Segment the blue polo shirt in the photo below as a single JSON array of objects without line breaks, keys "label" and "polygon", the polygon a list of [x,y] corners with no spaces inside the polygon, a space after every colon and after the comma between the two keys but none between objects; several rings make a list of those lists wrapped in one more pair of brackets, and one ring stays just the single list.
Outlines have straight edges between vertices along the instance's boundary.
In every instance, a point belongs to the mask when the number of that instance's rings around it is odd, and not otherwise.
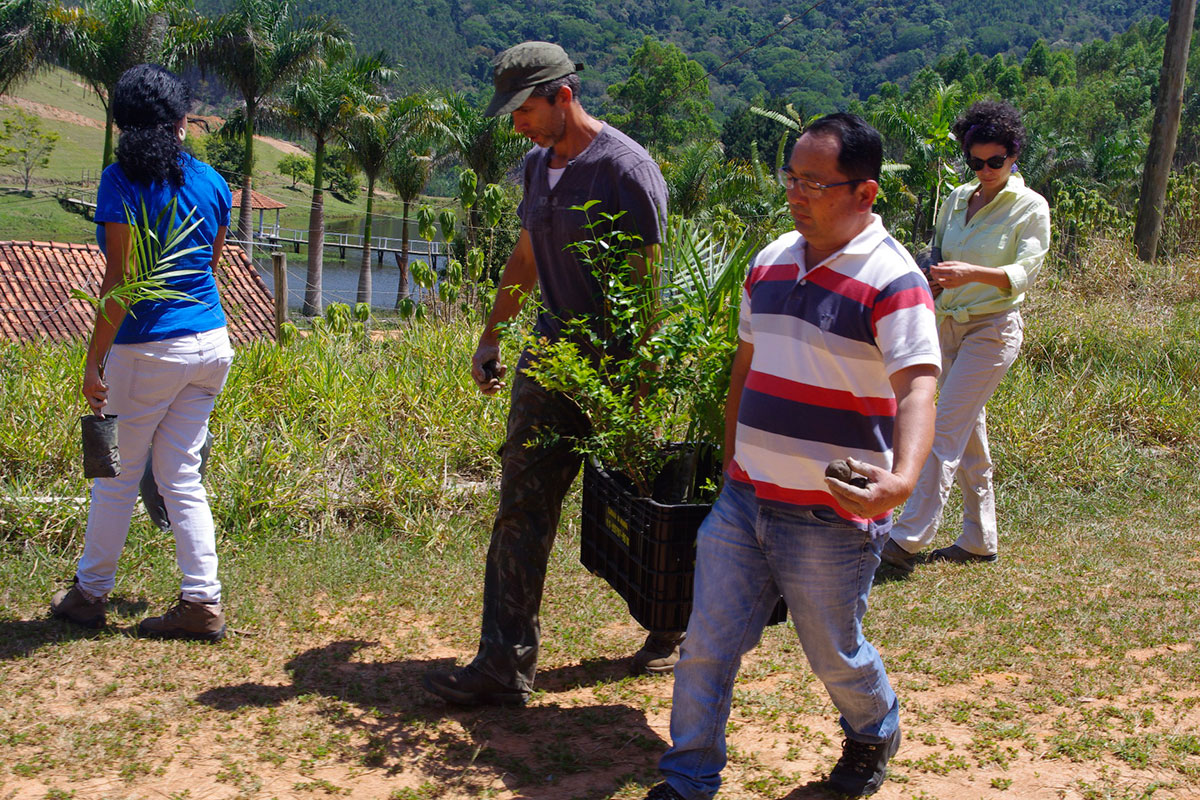
[{"label": "blue polo shirt", "polygon": [[[200,224],[179,244],[179,249],[200,248],[176,261],[170,270],[195,271],[191,274],[173,276],[168,282],[169,288],[185,293],[190,299],[164,300],[145,300],[131,306],[113,341],[124,344],[162,340],[224,327],[226,322],[211,264],[218,228],[230,225],[231,193],[226,182],[212,167],[185,153],[183,159],[184,183],[176,193],[169,184],[137,185],[130,181],[118,163],[111,164],[102,174],[97,196],[97,242],[103,252],[106,246],[104,222],[127,223],[132,219],[140,221],[143,199],[151,225],[174,196],[178,199],[176,210],[176,225],[182,224],[189,211],[195,211],[188,223],[200,219]],[[158,234],[165,239],[166,224]]]}]

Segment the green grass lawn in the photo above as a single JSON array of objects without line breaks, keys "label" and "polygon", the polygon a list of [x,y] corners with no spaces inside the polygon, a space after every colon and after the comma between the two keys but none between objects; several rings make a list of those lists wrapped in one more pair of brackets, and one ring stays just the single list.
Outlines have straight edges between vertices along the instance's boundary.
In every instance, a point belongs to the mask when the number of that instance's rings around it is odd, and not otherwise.
[{"label": "green grass lawn", "polygon": [[[16,97],[85,117],[100,126],[88,126],[50,117],[42,117],[42,128],[60,135],[47,167],[35,171],[30,195],[23,195],[20,175],[12,168],[0,168],[0,235],[5,239],[83,242],[93,239],[93,226],[77,215],[60,208],[55,198],[86,176],[95,181],[100,170],[104,138],[104,109],[93,92],[80,86],[76,76],[56,68],[38,75],[15,88],[12,93]],[[281,214],[281,225],[302,230],[308,228],[312,187],[302,183],[292,189],[291,179],[279,173],[277,167],[284,152],[262,141],[256,144],[255,189],[289,205]],[[366,203],[365,188],[352,203],[344,203],[329,192],[323,193],[327,221],[363,217]],[[400,212],[399,205],[378,197],[375,213],[393,215]],[[0,106],[0,120],[12,113],[10,106]]]}]

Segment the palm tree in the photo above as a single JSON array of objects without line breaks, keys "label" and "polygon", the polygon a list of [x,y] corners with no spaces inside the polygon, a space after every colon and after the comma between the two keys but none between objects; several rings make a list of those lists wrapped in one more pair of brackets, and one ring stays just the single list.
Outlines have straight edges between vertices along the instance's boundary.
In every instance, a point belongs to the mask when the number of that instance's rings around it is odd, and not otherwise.
[{"label": "palm tree", "polygon": [[913,108],[900,99],[889,100],[871,113],[871,120],[885,137],[899,142],[904,147],[904,157],[909,166],[904,181],[916,197],[912,234],[914,242],[926,239],[943,197],[953,186],[959,174],[953,165],[958,156],[959,150],[950,129],[965,103],[964,93],[957,82],[946,85],[938,78],[932,86],[931,94],[924,108]]},{"label": "palm tree", "polygon": [[0,88],[4,88],[55,62],[78,74],[98,96],[106,114],[105,134],[102,167],[111,163],[113,156],[113,116],[109,98],[117,81],[126,70],[140,63],[168,61],[173,45],[167,34],[171,17],[179,17],[181,5],[177,0],[93,0],[82,7],[68,7],[52,0],[17,0],[0,7]]},{"label": "palm tree", "polygon": [[383,170],[396,139],[397,127],[390,106],[382,104],[376,108],[368,110],[350,121],[341,137],[347,148],[350,157],[367,178],[367,196],[363,235],[363,243],[356,299],[359,303],[370,303],[372,294],[372,278],[370,260],[374,192],[377,178]]},{"label": "palm tree", "polygon": [[746,162],[724,159],[722,143],[712,140],[689,143],[677,148],[662,165],[672,212],[686,218],[694,218],[705,212],[720,206],[730,207],[740,205],[742,196],[758,197],[764,188],[770,196],[777,194],[771,185],[760,186],[757,172]]},{"label": "palm tree", "polygon": [[460,159],[464,167],[474,170],[481,186],[498,182],[518,163],[530,146],[527,139],[514,131],[508,117],[484,117],[481,108],[460,94],[451,94],[446,101],[449,107],[448,131],[450,148]]},{"label": "palm tree", "polygon": [[57,51],[65,30],[63,17],[66,10],[45,0],[11,0],[0,4],[0,93],[6,93],[14,85],[22,82],[51,63],[50,54]]},{"label": "palm tree", "polygon": [[[480,188],[490,183],[498,183],[518,164],[530,145],[527,139],[514,131],[508,117],[485,117],[478,106],[457,93],[446,98],[449,106],[448,145],[453,154],[457,156],[464,167],[475,171]],[[474,233],[479,227],[479,210],[471,207],[468,224],[468,242],[474,242]]]},{"label": "palm tree", "polygon": [[307,280],[302,313],[312,317],[322,312],[322,284],[324,221],[323,199],[324,165],[326,146],[330,140],[341,135],[358,117],[373,113],[383,101],[378,92],[383,84],[392,79],[393,72],[386,64],[386,56],[381,52],[372,56],[352,57],[347,56],[318,65],[285,90],[273,115],[285,126],[297,132],[310,135],[315,139],[313,192],[309,226]]},{"label": "palm tree", "polygon": [[820,115],[812,115],[806,121],[793,104],[789,103],[784,106],[784,113],[774,110],[751,105],[749,111],[753,114],[777,122],[785,128],[778,141],[775,168],[781,168],[789,156],[785,151],[786,145],[789,140],[793,141],[803,133],[808,124],[817,119]]},{"label": "palm tree", "polygon": [[387,165],[387,180],[402,201],[402,235],[401,256],[399,264],[399,278],[395,308],[400,309],[404,299],[408,296],[409,228],[409,212],[411,203],[422,193],[429,179],[434,161],[429,137],[407,132],[401,139],[393,151]]},{"label": "palm tree", "polygon": [[[400,142],[411,139],[414,134],[427,134],[436,130],[444,131],[446,106],[443,100],[427,93],[418,93],[397,98],[389,104],[354,118],[341,135],[354,161],[367,177],[367,202],[363,236],[364,240],[356,301],[369,303],[372,294],[370,261],[373,203],[376,180],[387,170],[390,158]],[[403,286],[407,260],[407,219],[403,220],[401,282]],[[404,211],[406,215],[411,198],[404,198]],[[425,181],[422,181],[418,193],[423,190]]]},{"label": "palm tree", "polygon": [[238,235],[248,255],[252,249],[251,199],[254,135],[263,106],[307,70],[320,62],[325,54],[341,55],[350,47],[348,30],[333,20],[312,16],[299,20],[294,17],[294,0],[236,0],[233,10],[214,19],[192,17],[173,30],[176,60],[198,64],[203,72],[214,74],[241,94],[245,105],[242,189],[238,220]]}]

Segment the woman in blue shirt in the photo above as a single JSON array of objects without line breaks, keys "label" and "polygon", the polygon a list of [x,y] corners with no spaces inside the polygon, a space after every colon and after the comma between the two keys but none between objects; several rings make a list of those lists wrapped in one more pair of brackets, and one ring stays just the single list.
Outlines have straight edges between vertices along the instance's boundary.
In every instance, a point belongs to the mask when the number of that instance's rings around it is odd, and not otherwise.
[{"label": "woman in blue shirt", "polygon": [[82,391],[94,413],[117,415],[122,475],[94,480],[84,550],[72,587],[56,594],[51,603],[52,614],[92,628],[106,623],[106,599],[114,585],[117,562],[127,535],[140,479],[149,458],[175,534],[177,561],[183,576],[179,601],[162,616],[145,619],[138,625],[141,635],[217,641],[224,635],[213,521],[200,475],[201,450],[207,437],[209,416],[227,377],[233,356],[213,270],[221,255],[230,216],[231,198],[227,184],[212,168],[182,150],[192,98],[187,85],[158,65],[143,64],[126,71],[115,86],[111,100],[114,119],[121,131],[115,162],[103,171],[97,198],[97,239],[107,259],[101,297],[122,283],[131,267],[131,226],[156,227],[163,238],[172,212],[178,225],[200,221],[178,247],[189,251],[173,265],[168,280],[172,298],[140,300],[125,310],[117,301],[107,300],[97,315],[86,358]]}]

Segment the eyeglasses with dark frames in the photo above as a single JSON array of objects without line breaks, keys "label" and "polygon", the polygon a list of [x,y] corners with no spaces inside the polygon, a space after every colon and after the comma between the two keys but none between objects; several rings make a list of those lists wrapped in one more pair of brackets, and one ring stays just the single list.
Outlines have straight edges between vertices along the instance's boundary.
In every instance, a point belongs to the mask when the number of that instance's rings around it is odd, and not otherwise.
[{"label": "eyeglasses with dark frames", "polygon": [[825,184],[807,179],[800,178],[781,168],[777,172],[778,183],[786,190],[791,191],[797,189],[808,195],[815,195],[828,189],[840,186],[858,184],[868,179],[855,179],[829,184]]},{"label": "eyeglasses with dark frames", "polygon": [[996,155],[987,159],[982,159],[968,155],[964,155],[965,162],[970,169],[977,172],[982,170],[986,166],[994,170],[1002,169],[1009,156]]}]

